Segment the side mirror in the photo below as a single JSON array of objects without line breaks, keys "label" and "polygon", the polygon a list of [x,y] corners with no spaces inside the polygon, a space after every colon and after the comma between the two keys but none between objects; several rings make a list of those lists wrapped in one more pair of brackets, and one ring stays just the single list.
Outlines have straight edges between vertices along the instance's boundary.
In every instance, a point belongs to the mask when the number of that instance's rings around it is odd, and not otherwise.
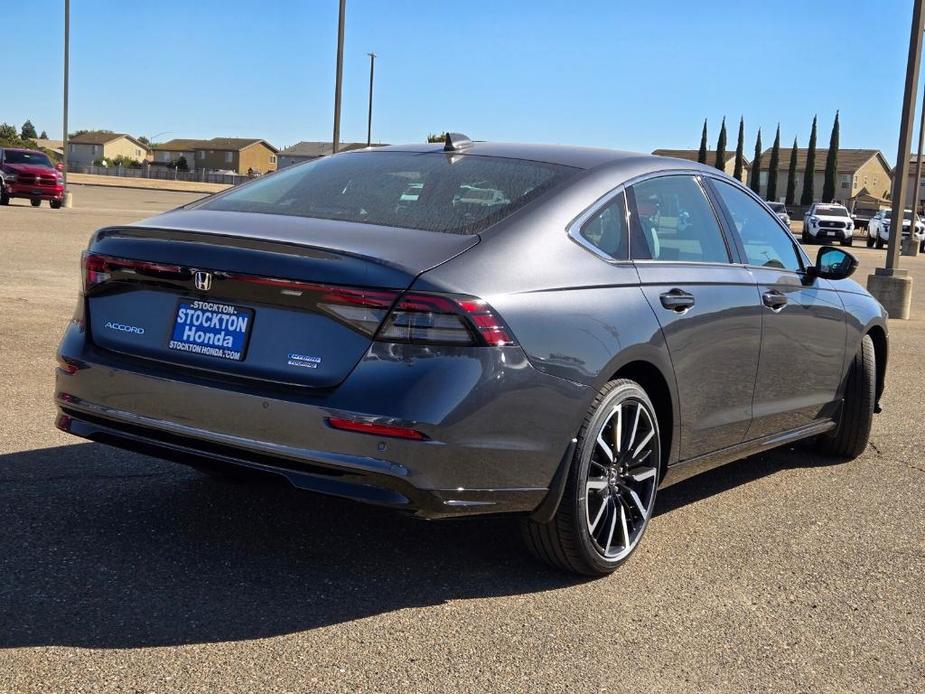
[{"label": "side mirror", "polygon": [[817,277],[825,279],[839,280],[847,278],[852,275],[858,266],[858,259],[850,253],[835,247],[825,246],[819,249],[815,265],[807,270],[810,277]]}]

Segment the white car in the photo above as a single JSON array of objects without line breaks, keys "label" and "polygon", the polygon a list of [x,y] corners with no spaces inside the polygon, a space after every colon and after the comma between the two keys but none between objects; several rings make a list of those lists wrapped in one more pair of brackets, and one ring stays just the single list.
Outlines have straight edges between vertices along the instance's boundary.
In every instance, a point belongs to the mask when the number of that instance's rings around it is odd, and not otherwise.
[{"label": "white car", "polygon": [[791,221],[788,211],[784,203],[769,201],[767,204],[771,210],[775,213],[788,228]]},{"label": "white car", "polygon": [[[891,210],[881,210],[873,216],[868,224],[867,248],[875,246],[879,249],[888,244],[891,225]],[[914,230],[910,232],[912,225],[912,210],[905,210],[904,214],[902,234],[906,238],[911,232],[920,245],[920,251],[925,252],[925,223],[916,215]]]},{"label": "white car", "polygon": [[848,211],[843,205],[832,203],[813,203],[804,217],[802,236],[803,243],[838,241],[844,246],[851,246],[853,241],[854,223]]}]

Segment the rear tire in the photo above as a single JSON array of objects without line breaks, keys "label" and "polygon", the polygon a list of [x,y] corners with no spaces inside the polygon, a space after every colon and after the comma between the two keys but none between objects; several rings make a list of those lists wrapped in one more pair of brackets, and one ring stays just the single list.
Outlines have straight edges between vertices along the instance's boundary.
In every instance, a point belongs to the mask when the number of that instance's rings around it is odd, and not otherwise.
[{"label": "rear tire", "polygon": [[920,247],[919,249],[920,253],[925,253],[925,240],[924,240],[920,243]]},{"label": "rear tire", "polygon": [[882,240],[878,237],[876,240],[875,245],[877,249],[882,249],[884,244]]},{"label": "rear tire", "polygon": [[812,238],[809,234],[804,224],[802,233],[802,237],[801,239],[803,244],[808,245],[812,242]]},{"label": "rear tire", "polygon": [[10,197],[4,192],[0,192],[0,205],[5,205],[3,206],[9,205]]},{"label": "rear tire", "polygon": [[869,440],[876,399],[876,357],[873,342],[869,335],[864,335],[860,348],[849,368],[843,406],[837,427],[833,432],[818,439],[818,449],[825,454],[849,460],[856,458],[866,449]]},{"label": "rear tire", "polygon": [[849,237],[849,238],[842,241],[841,244],[843,246],[849,246],[847,247],[853,246],[853,238]]},{"label": "rear tire", "polygon": [[522,534],[528,550],[539,559],[555,567],[583,575],[600,576],[610,574],[631,556],[645,532],[654,507],[660,469],[660,435],[655,409],[645,391],[634,381],[620,379],[607,384],[595,398],[583,422],[562,499],[555,515],[549,523],[540,523],[527,519],[522,522]]},{"label": "rear tire", "polygon": [[40,200],[32,199],[34,200],[30,200],[31,205],[34,207],[39,207],[41,204],[41,200]]},{"label": "rear tire", "polygon": [[872,248],[874,245],[874,240],[872,237],[868,236],[866,240],[866,244],[867,248]]}]

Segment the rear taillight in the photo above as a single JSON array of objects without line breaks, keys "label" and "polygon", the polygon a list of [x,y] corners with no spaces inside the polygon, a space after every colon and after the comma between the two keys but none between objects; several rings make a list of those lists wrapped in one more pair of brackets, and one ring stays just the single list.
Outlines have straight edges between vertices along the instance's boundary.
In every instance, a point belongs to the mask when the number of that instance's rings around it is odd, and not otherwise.
[{"label": "rear taillight", "polygon": [[367,421],[334,417],[329,417],[326,421],[330,427],[341,430],[368,434],[383,437],[388,437],[422,441],[429,438],[421,432],[411,428],[387,425]]},{"label": "rear taillight", "polygon": [[388,342],[404,342],[420,344],[487,346],[503,346],[516,344],[507,326],[485,301],[471,297],[407,293],[402,296],[389,313],[376,336],[376,340]]},{"label": "rear taillight", "polygon": [[175,265],[113,257],[94,253],[84,252],[81,257],[83,285],[84,292],[89,290],[112,279],[116,275],[120,274],[137,279],[142,279],[146,277],[155,278],[179,279],[188,276],[189,272],[183,267]]}]

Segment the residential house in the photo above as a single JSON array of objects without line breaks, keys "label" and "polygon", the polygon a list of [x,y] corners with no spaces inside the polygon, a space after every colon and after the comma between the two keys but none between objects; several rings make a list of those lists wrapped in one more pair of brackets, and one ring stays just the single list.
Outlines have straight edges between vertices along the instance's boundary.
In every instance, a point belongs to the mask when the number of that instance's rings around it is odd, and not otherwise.
[{"label": "residential house", "polygon": [[[302,141],[280,151],[278,157],[278,166],[282,168],[333,154],[332,142],[316,142]],[[338,151],[347,151],[366,148],[366,143],[341,143]]]},{"label": "residential house", "polygon": [[[850,149],[838,148],[835,199],[847,205],[859,196],[881,199],[889,198],[892,186],[891,168],[880,151],[873,149]],[[780,202],[784,200],[788,186],[791,148],[781,148],[780,152],[777,185],[777,197]],[[816,201],[820,200],[823,192],[828,149],[816,149],[814,176],[814,192]],[[797,149],[795,188],[795,202],[799,203],[803,187],[808,149]],[[759,174],[760,194],[766,198],[770,149],[762,153],[762,167]]]},{"label": "residential house", "polygon": [[922,181],[916,181],[917,156],[913,155],[910,160],[908,175],[908,182],[906,192],[906,206],[911,208],[912,195],[912,191],[918,190],[918,210],[921,215],[923,208],[923,203],[925,203],[925,162],[923,162]]},{"label": "residential house", "polygon": [[246,174],[250,172],[261,174],[276,170],[278,150],[263,139],[253,138],[231,138],[217,137],[210,140],[200,141],[194,144],[195,169],[233,171],[239,174]]},{"label": "residential house", "polygon": [[[697,162],[699,155],[699,150],[669,149],[658,149],[651,152],[654,155],[677,158]],[[733,176],[735,168],[735,150],[729,152],[728,150],[725,155],[725,165],[724,172],[730,176]],[[741,179],[742,183],[747,183],[750,166],[749,161],[743,157],[744,163]],[[714,166],[716,159],[716,150],[708,150],[706,162],[710,166]]]},{"label": "residential house", "polygon": [[92,165],[97,160],[105,158],[112,159],[123,156],[136,161],[144,161],[149,153],[149,148],[135,138],[127,134],[104,131],[92,131],[81,134],[69,139],[67,159],[69,168],[83,167]]},{"label": "residential house", "polygon": [[53,154],[57,161],[63,161],[63,140],[58,140],[37,138],[35,140],[37,147]]},{"label": "residential house", "polygon": [[159,166],[165,166],[177,162],[181,157],[185,159],[189,170],[195,170],[195,160],[197,146],[207,146],[207,141],[196,139],[183,139],[181,138],[154,145],[152,148],[153,152],[153,159],[152,164]]}]

